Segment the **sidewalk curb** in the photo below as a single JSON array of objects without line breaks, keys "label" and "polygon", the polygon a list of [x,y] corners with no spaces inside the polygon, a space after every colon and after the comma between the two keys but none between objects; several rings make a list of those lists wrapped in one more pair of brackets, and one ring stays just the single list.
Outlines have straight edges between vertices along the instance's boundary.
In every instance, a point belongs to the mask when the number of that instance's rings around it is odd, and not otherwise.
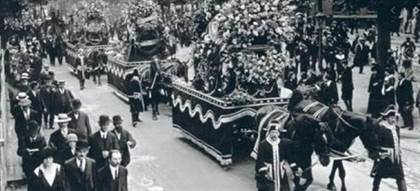
[{"label": "sidewalk curb", "polygon": [[420,139],[420,133],[415,131],[416,130],[410,130],[412,131],[406,130],[401,130],[400,132],[400,136],[401,138],[414,139]]}]

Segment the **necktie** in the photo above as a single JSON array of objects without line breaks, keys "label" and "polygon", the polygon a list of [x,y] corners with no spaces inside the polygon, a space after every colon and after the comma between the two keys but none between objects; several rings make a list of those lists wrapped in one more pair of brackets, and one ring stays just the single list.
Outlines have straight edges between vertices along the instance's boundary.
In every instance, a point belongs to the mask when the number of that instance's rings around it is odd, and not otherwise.
[{"label": "necktie", "polygon": [[116,168],[115,171],[114,176],[114,180],[116,180],[118,176],[118,168]]}]

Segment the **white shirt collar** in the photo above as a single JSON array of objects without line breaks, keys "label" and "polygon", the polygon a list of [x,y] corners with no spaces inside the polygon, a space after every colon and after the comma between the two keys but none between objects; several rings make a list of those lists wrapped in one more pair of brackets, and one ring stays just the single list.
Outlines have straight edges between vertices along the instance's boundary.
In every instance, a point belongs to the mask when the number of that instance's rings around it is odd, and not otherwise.
[{"label": "white shirt collar", "polygon": [[114,180],[116,179],[116,175],[115,172],[118,171],[118,166],[116,167],[111,166],[113,165],[109,165],[110,169],[112,175]]},{"label": "white shirt collar", "polygon": [[100,132],[100,134],[101,138],[105,137],[106,139],[107,135],[107,132],[98,131]]}]

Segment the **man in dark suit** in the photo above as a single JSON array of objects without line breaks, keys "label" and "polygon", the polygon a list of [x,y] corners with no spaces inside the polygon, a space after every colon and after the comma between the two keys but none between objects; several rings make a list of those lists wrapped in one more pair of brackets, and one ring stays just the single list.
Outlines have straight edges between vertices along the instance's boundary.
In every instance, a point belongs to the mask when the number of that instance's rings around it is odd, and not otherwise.
[{"label": "man in dark suit", "polygon": [[33,120],[37,122],[39,125],[41,122],[41,118],[38,112],[30,108],[32,102],[28,99],[24,99],[19,101],[19,106],[21,107],[17,109],[15,116],[15,131],[18,138],[18,144],[20,145],[23,138],[27,135],[28,129],[27,125],[29,121]]},{"label": "man in dark suit", "polygon": [[32,103],[31,106],[32,110],[33,109],[41,114],[44,113],[44,108],[45,108],[42,100],[40,94],[39,84],[35,81],[34,81],[30,83],[30,89],[27,93]]},{"label": "man in dark suit", "polygon": [[404,122],[404,127],[408,127],[409,130],[413,130],[414,125],[413,116],[412,112],[414,108],[414,102],[412,82],[410,81],[405,78],[405,73],[400,73],[401,78],[398,84],[397,91],[397,102],[399,107],[399,111],[401,114],[402,118]]},{"label": "man in dark suit", "polygon": [[332,105],[337,104],[338,100],[338,93],[337,86],[334,80],[330,74],[326,73],[324,77],[324,82],[321,89],[321,99],[323,99],[323,103],[327,105]]},{"label": "man in dark suit", "polygon": [[68,122],[72,119],[70,118],[69,118],[67,114],[63,113],[62,114],[58,114],[56,121],[59,127],[59,129],[54,132],[50,135],[49,144],[49,146],[53,149],[55,153],[54,158],[55,162],[59,163],[60,164],[64,164],[65,161],[62,155],[65,151],[68,146],[67,138],[70,133],[73,133],[72,129],[68,129]]},{"label": "man in dark suit", "polygon": [[97,183],[97,190],[106,191],[128,191],[127,176],[128,172],[126,168],[121,165],[120,164],[120,163],[122,159],[121,153],[117,150],[112,150],[110,153],[109,161],[109,165],[107,165],[99,169],[97,177],[98,182]]},{"label": "man in dark suit", "polygon": [[58,89],[54,97],[55,113],[55,114],[62,113],[68,113],[72,110],[71,106],[71,102],[74,97],[70,90],[66,89],[65,86],[65,82],[63,81],[59,81]]},{"label": "man in dark suit", "polygon": [[106,160],[109,156],[109,151],[115,149],[120,149],[118,140],[114,134],[109,132],[110,120],[109,116],[105,115],[101,115],[99,118],[99,122],[100,130],[93,134],[89,139],[89,143],[91,147],[88,156],[96,161],[98,169],[106,165]]},{"label": "man in dark suit", "polygon": [[69,191],[94,191],[96,187],[96,164],[94,160],[87,157],[87,153],[89,152],[89,145],[87,142],[79,141],[76,144],[76,156],[70,159],[65,162],[65,171],[68,181],[69,187]]},{"label": "man in dark suit", "polygon": [[75,98],[72,102],[73,110],[70,114],[69,112],[69,118],[70,116],[71,120],[69,123],[69,128],[74,130],[74,131],[77,135],[79,140],[83,141],[88,142],[88,138],[91,136],[92,132],[90,124],[88,115],[80,110],[82,104],[80,100]]},{"label": "man in dark suit", "polygon": [[53,129],[54,122],[55,108],[55,97],[57,89],[56,89],[55,85],[53,85],[51,80],[49,80],[45,83],[47,84],[42,85],[40,92],[40,95],[43,103],[45,107],[44,114],[44,120],[45,128],[48,128]]},{"label": "man in dark suit", "polygon": [[120,115],[114,115],[113,118],[114,129],[112,132],[117,138],[119,142],[122,158],[121,165],[125,167],[130,163],[130,151],[128,151],[136,146],[136,142],[132,136],[131,133],[124,129],[123,129],[122,125],[122,121],[123,121]]}]

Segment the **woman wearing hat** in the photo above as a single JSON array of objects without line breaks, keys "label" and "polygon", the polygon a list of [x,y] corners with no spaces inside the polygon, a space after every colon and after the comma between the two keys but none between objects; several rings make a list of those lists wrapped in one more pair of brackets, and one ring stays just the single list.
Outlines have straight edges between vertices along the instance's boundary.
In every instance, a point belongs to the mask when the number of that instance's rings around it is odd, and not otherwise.
[{"label": "woman wearing hat", "polygon": [[378,191],[380,186],[381,178],[391,178],[396,179],[397,186],[399,191],[407,191],[406,184],[404,178],[404,173],[402,163],[401,151],[400,146],[400,129],[397,125],[396,118],[397,112],[394,105],[390,105],[382,114],[381,112],[381,118],[379,122],[378,138],[380,149],[379,158],[375,160],[372,171],[371,172],[371,176],[374,177],[373,186],[373,191]]},{"label": "woman wearing hat", "polygon": [[49,148],[44,148],[41,153],[42,162],[34,171],[35,176],[32,182],[32,191],[64,191],[67,189],[65,173],[64,168],[60,164],[54,163],[54,151]]},{"label": "woman wearing hat", "polygon": [[18,155],[22,156],[22,165],[23,171],[26,177],[30,179],[34,174],[33,175],[33,170],[40,164],[42,160],[39,155],[40,151],[46,147],[46,141],[45,137],[41,135],[39,130],[40,130],[39,124],[35,121],[30,121],[28,125],[28,134],[23,138],[22,143],[18,148]]}]

